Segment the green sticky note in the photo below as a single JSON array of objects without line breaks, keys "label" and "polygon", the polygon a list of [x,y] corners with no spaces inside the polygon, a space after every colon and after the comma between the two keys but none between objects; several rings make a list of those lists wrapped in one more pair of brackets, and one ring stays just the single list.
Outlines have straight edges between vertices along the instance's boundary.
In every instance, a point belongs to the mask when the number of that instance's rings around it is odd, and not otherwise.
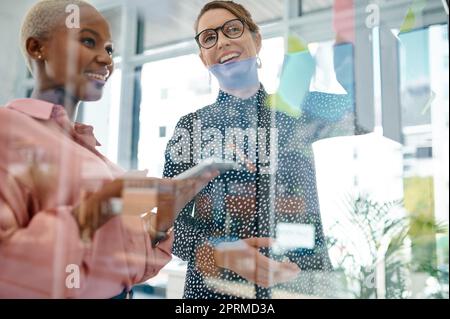
[{"label": "green sticky note", "polygon": [[289,54],[301,52],[306,51],[308,51],[308,47],[298,36],[294,35],[289,35],[288,40],[288,52]]},{"label": "green sticky note", "polygon": [[412,4],[409,8],[407,12],[404,20],[400,28],[400,33],[412,31],[416,25],[416,21],[418,16],[422,14],[422,12],[425,8],[427,3],[427,0],[414,0]]},{"label": "green sticky note", "polygon": [[269,96],[268,101],[268,105],[272,108],[276,110],[284,113],[292,117],[298,118],[300,117],[302,113],[300,108],[292,106],[284,101],[282,97],[277,93],[270,95]]}]

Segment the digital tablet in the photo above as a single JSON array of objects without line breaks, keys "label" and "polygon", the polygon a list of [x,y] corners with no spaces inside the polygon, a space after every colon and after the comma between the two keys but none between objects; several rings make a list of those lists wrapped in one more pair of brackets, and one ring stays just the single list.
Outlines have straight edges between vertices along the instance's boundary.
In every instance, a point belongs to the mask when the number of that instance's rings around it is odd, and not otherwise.
[{"label": "digital tablet", "polygon": [[235,162],[231,161],[214,158],[210,158],[202,161],[198,164],[192,168],[174,177],[174,179],[182,179],[197,178],[208,172],[216,171],[217,169],[221,174],[231,170],[237,170],[241,168],[239,164]]}]

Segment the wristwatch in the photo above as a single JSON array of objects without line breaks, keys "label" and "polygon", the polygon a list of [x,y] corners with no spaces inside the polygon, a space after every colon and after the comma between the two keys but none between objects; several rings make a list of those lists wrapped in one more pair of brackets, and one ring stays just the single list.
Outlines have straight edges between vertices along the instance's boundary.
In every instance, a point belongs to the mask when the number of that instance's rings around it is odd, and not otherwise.
[{"label": "wristwatch", "polygon": [[144,215],[143,216],[145,228],[150,237],[152,246],[154,248],[158,246],[160,242],[161,242],[167,239],[173,231],[175,227],[171,226],[168,230],[164,231],[156,230],[152,225],[152,221],[151,223],[152,218],[156,218],[156,214],[152,212],[151,212]]},{"label": "wristwatch", "polygon": [[154,237],[150,237],[153,239],[151,241],[153,249],[159,245],[159,243],[167,239],[173,231],[174,227],[172,227],[167,230],[168,231],[162,232],[156,232],[154,233]]}]

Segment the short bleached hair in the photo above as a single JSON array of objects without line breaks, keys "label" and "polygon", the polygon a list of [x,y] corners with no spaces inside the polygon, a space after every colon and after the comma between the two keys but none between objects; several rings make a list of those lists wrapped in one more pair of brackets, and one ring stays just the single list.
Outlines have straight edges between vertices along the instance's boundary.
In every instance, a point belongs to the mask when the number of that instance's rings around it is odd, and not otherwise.
[{"label": "short bleached hair", "polygon": [[31,37],[39,39],[46,39],[60,24],[69,15],[66,11],[66,7],[71,4],[81,6],[93,6],[86,1],[82,0],[41,0],[31,8],[26,15],[22,24],[20,40],[21,42],[21,49],[27,63],[28,68],[32,72],[30,59],[28,56],[26,44],[27,40]]}]

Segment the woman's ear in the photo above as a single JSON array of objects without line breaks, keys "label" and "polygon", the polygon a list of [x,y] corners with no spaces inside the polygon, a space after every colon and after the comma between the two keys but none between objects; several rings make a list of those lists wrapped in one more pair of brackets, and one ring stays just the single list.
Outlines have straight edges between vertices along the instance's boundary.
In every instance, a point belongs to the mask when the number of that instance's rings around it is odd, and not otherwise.
[{"label": "woman's ear", "polygon": [[256,46],[257,54],[259,54],[262,47],[262,37],[260,32],[258,31],[255,36]]},{"label": "woman's ear", "polygon": [[200,50],[199,56],[202,62],[207,69],[209,66],[206,61],[204,57],[202,52]]},{"label": "woman's ear", "polygon": [[45,58],[44,54],[44,50],[42,41],[33,37],[31,37],[26,40],[26,50],[28,55],[30,59],[35,60],[41,60]]}]

